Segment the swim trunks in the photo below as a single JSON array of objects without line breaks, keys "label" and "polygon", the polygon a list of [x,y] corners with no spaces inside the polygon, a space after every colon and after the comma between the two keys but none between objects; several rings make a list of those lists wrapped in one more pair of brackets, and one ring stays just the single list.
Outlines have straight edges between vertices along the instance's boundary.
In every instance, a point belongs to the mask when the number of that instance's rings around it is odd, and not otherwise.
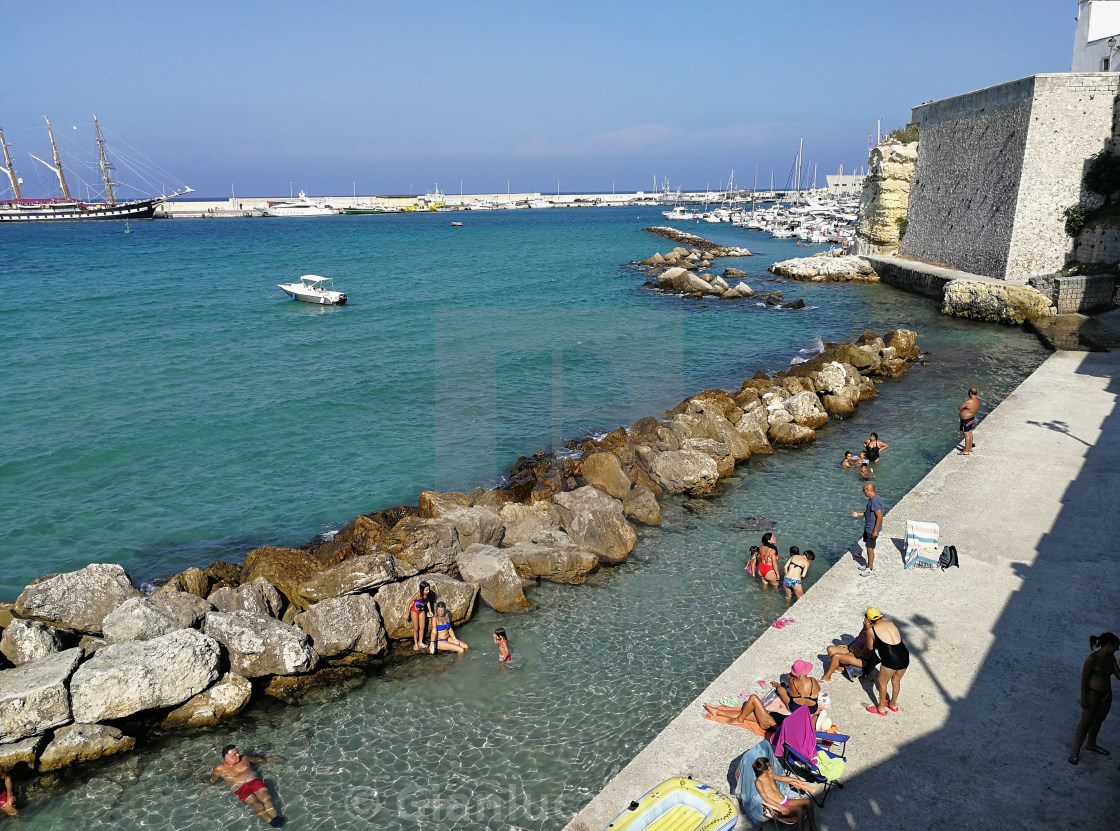
[{"label": "swim trunks", "polygon": [[266,787],[263,781],[259,779],[255,779],[248,782],[239,787],[235,792],[240,801],[245,802],[251,796],[258,791]]},{"label": "swim trunks", "polygon": [[972,431],[976,424],[976,418],[974,417],[967,419],[960,419],[959,432],[968,432]]},{"label": "swim trunks", "polygon": [[873,548],[876,546],[877,539],[877,535],[873,535],[869,532],[865,531],[862,538],[863,542],[870,547]]},{"label": "swim trunks", "polygon": [[6,805],[8,800],[7,794],[6,790],[0,790],[0,806]]}]

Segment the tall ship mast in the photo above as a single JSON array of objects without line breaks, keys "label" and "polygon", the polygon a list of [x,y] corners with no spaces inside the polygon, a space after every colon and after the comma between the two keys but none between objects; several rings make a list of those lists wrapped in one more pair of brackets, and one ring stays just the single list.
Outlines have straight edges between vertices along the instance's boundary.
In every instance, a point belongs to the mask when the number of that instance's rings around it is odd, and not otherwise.
[{"label": "tall ship mast", "polygon": [[14,195],[14,199],[0,200],[0,222],[21,222],[152,219],[157,207],[165,201],[193,192],[189,187],[181,188],[168,195],[119,202],[113,187],[120,184],[113,181],[111,171],[115,168],[109,161],[99,122],[95,114],[94,123],[100,170],[106,196],[105,201],[85,201],[72,197],[49,120],[45,118],[53,162],[48,162],[30,153],[31,158],[50,169],[57,178],[62,197],[29,198],[22,195],[20,186],[24,182],[17,176],[9,151],[10,146],[0,132],[5,168]]}]

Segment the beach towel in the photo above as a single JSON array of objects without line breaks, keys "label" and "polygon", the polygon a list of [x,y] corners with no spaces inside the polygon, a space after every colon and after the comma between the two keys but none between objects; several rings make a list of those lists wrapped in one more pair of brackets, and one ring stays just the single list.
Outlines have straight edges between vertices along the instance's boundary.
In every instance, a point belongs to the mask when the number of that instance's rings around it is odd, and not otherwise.
[{"label": "beach towel", "polygon": [[777,756],[781,756],[784,752],[783,745],[788,744],[795,750],[807,758],[813,759],[816,753],[816,737],[808,707],[799,707],[783,721],[779,729],[771,738],[771,743]]}]

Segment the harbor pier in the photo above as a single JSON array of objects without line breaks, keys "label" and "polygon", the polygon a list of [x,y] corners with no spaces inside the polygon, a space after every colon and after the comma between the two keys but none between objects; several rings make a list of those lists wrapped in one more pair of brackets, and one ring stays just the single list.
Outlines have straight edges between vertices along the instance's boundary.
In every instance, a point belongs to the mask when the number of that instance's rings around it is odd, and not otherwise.
[{"label": "harbor pier", "polygon": [[[818,679],[824,670],[825,647],[859,632],[864,610],[873,605],[898,624],[912,656],[900,693],[900,712],[877,717],[865,711],[875,700],[870,681],[848,682],[840,672],[822,688],[832,697],[828,712],[842,733],[850,735],[843,786],[817,814],[822,831],[896,829],[1066,827],[1073,817],[1088,827],[1112,825],[1119,805],[1120,722],[1115,714],[1102,727],[1100,743],[1115,750],[1111,758],[1083,751],[1077,767],[1066,761],[1080,714],[1079,685],[1089,637],[1117,627],[1116,585],[1120,585],[1120,512],[1115,501],[1120,475],[1120,353],[1057,352],[978,425],[976,452],[967,457],[952,451],[906,496],[881,493],[888,506],[872,577],[860,578],[857,560],[847,553],[788,611],[797,623],[768,630],[671,722],[566,825],[567,831],[600,831],[631,802],[667,777],[689,775],[728,793],[733,762],[760,739],[748,730],[704,720],[702,703],[760,690],[758,680],[776,680],[797,659],[811,660]],[[939,521],[941,542],[958,547],[961,567],[944,571],[902,567],[906,520]],[[942,412],[922,414],[956,427],[955,400]],[[853,483],[852,510],[862,509],[864,499]],[[862,524],[843,515],[836,522],[851,522],[855,541]],[[961,378],[961,399],[971,382]]]}]

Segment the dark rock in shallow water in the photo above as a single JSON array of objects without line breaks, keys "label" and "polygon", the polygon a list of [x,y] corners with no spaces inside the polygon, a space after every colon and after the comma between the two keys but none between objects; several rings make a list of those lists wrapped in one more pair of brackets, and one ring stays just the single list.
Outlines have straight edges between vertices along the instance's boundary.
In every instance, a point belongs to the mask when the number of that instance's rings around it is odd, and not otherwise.
[{"label": "dark rock in shallow water", "polygon": [[691,498],[684,501],[683,508],[690,513],[694,515],[703,515],[712,507],[712,503],[704,499]]},{"label": "dark rock in shallow water", "polygon": [[780,308],[789,309],[800,309],[804,308],[806,304],[803,299],[798,299],[798,300],[783,304]]},{"label": "dark rock in shallow water", "polygon": [[776,521],[763,517],[749,516],[730,523],[729,527],[734,530],[748,532],[766,532],[776,530],[777,525]]}]

